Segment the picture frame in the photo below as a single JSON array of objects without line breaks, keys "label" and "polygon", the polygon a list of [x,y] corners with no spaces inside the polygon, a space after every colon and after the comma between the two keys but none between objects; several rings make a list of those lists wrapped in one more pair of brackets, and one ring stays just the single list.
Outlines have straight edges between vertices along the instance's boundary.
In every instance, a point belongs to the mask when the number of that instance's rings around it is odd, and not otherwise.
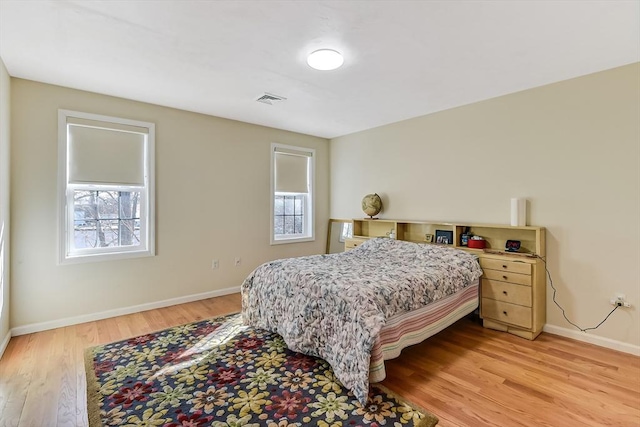
[{"label": "picture frame", "polygon": [[449,230],[436,230],[436,234],[435,235],[436,239],[436,243],[447,244],[453,244],[453,231]]},{"label": "picture frame", "polygon": [[434,235],[432,234],[425,234],[425,242],[429,243],[433,243]]}]

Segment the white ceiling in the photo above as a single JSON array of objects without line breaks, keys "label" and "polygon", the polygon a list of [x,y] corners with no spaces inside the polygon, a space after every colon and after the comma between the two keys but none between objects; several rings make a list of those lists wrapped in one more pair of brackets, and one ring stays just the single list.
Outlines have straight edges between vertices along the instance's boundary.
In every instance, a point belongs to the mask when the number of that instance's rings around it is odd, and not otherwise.
[{"label": "white ceiling", "polygon": [[[11,76],[85,90],[329,138],[639,61],[640,57],[640,1],[255,1],[0,1],[0,54]],[[338,70],[326,72],[312,70],[306,63],[306,54],[320,48],[331,48],[343,52],[346,64]],[[265,92],[284,96],[288,100],[271,106],[254,100]]]}]

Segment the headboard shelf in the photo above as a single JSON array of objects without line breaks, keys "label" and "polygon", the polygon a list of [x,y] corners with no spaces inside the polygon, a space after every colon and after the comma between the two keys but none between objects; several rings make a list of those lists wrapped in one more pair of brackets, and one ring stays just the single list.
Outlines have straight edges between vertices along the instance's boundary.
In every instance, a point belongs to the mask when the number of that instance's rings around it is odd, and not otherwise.
[{"label": "headboard shelf", "polygon": [[384,219],[353,219],[353,233],[354,237],[364,239],[374,237],[387,237],[393,229],[397,239],[415,242],[427,243],[427,235],[434,236],[431,243],[436,243],[435,235],[437,231],[445,231],[452,232],[453,240],[450,244],[454,247],[480,253],[484,251],[471,249],[463,245],[462,236],[465,232],[485,238],[486,248],[490,251],[504,251],[507,240],[517,240],[521,242],[520,254],[534,254],[545,257],[545,228],[534,226],[515,226],[495,224],[486,224],[440,221],[406,220]]}]

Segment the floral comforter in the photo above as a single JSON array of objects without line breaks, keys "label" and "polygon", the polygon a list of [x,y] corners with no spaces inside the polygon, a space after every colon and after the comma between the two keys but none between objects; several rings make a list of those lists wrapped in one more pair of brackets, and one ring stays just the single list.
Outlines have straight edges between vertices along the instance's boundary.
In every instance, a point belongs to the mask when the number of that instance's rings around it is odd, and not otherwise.
[{"label": "floral comforter", "polygon": [[420,244],[384,238],[371,239],[352,250],[343,253],[284,259],[265,263],[254,270],[242,284],[242,313],[245,324],[275,332],[281,335],[291,350],[323,358],[333,367],[336,377],[365,405],[368,393],[370,353],[376,338],[386,319],[394,315],[416,309],[453,293],[475,282],[481,276],[482,271],[475,256],[450,247]]}]

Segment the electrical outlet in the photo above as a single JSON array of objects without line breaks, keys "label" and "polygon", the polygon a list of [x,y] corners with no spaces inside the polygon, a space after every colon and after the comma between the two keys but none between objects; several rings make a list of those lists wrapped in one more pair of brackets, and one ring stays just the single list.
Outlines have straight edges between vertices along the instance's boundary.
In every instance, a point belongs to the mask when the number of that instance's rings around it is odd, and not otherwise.
[{"label": "electrical outlet", "polygon": [[626,301],[626,296],[623,294],[617,294],[615,297],[610,300],[610,304],[614,306],[629,308],[631,308],[631,304]]},{"label": "electrical outlet", "polygon": [[215,259],[212,260],[211,268],[214,269],[218,269],[219,267],[219,260]]},{"label": "electrical outlet", "polygon": [[235,266],[236,266],[240,265],[241,261],[241,258],[240,257],[236,257],[235,260]]}]

